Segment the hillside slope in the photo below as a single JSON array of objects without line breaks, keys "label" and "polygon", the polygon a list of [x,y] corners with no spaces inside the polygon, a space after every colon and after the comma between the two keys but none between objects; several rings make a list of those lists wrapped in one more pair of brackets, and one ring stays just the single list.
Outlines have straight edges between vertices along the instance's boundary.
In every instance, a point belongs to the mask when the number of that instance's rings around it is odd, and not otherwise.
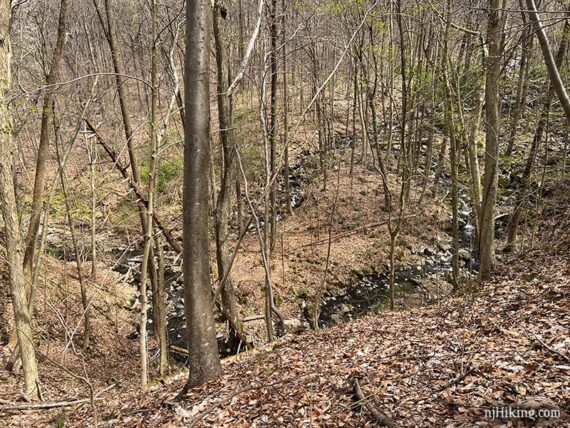
[{"label": "hillside slope", "polygon": [[[389,416],[400,426],[417,427],[447,426],[457,427],[494,425],[484,413],[494,406],[510,406],[514,409],[547,410],[558,417],[536,421],[511,419],[496,421],[499,426],[539,425],[557,427],[570,426],[570,262],[569,257],[570,239],[564,231],[568,210],[568,201],[551,201],[544,211],[549,217],[541,225],[541,244],[522,258],[514,258],[502,264],[493,280],[460,296],[447,299],[439,305],[372,316],[314,333],[284,338],[273,344],[225,361],[223,378],[190,393],[178,403],[171,402],[183,385],[185,376],[181,374],[131,398],[127,398],[132,391],[126,391],[98,406],[99,419],[105,420],[102,426],[268,426],[374,426],[374,418],[366,407],[354,399],[355,380],[359,380],[368,405]],[[92,410],[87,407],[70,415],[65,426],[82,426],[93,422]],[[553,194],[566,195],[567,185]]]}]

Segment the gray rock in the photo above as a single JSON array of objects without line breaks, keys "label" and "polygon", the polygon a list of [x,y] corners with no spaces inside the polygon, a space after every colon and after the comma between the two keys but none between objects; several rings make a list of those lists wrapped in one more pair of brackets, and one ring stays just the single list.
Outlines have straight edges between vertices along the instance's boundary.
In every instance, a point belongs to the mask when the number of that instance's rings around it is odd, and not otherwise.
[{"label": "gray rock", "polygon": [[335,313],[331,317],[332,321],[337,324],[342,323],[342,319],[340,315]]},{"label": "gray rock", "polygon": [[459,257],[463,259],[464,260],[470,260],[471,256],[469,251],[465,249],[460,249],[458,253]]},{"label": "gray rock", "polygon": [[297,319],[286,319],[288,320],[284,320],[284,326],[286,329],[295,330],[301,328],[303,323],[302,322],[301,320]]}]

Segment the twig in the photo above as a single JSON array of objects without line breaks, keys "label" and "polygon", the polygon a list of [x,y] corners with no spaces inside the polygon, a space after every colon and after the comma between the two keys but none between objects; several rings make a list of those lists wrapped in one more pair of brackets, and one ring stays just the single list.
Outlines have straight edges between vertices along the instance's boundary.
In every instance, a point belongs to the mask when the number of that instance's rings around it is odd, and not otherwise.
[{"label": "twig", "polygon": [[462,374],[445,385],[439,388],[435,393],[439,393],[450,388],[455,385],[459,384],[461,382],[470,374],[474,372],[475,368],[471,366],[470,362],[467,367]]},{"label": "twig", "polygon": [[[528,338],[537,342],[544,348],[552,353],[557,355],[563,359],[567,362],[570,362],[570,357],[552,348],[548,345],[542,340],[533,332],[529,329],[524,329],[524,331]],[[512,321],[516,323],[516,319],[511,315],[508,312],[507,315],[511,320]]]},{"label": "twig", "polygon": [[533,336],[531,337],[543,347],[552,353],[557,355],[564,359],[566,361],[570,363],[570,357],[552,348],[543,341],[535,334],[532,331],[528,330],[524,330],[531,334]]},{"label": "twig", "polygon": [[400,428],[400,426],[393,420],[385,414],[379,411],[375,406],[371,404],[363,393],[358,379],[354,378],[354,384],[355,394],[360,403],[374,416],[379,424],[388,428]]},{"label": "twig", "polygon": [[257,315],[249,317],[243,319],[242,322],[249,322],[258,320],[262,320],[266,318],[265,317],[264,315]]}]

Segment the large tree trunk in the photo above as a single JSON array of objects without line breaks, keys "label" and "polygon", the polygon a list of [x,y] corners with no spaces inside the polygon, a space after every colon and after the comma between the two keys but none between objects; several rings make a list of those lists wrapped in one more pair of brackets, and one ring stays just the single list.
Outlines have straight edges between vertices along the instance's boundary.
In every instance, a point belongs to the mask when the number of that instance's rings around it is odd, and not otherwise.
[{"label": "large tree trunk", "polygon": [[480,279],[487,279],[493,270],[495,259],[495,250],[494,246],[495,228],[494,220],[497,189],[499,144],[500,130],[498,82],[500,77],[501,42],[500,0],[489,0],[490,9],[488,20],[488,34],[487,39],[489,50],[486,62],[486,85],[485,90],[486,112],[486,142],[484,178],[480,226]]},{"label": "large tree trunk", "polygon": [[11,287],[17,336],[21,352],[26,394],[32,394],[37,388],[38,375],[30,316],[27,299],[26,282],[23,269],[24,251],[17,210],[13,172],[12,149],[12,127],[8,105],[9,94],[11,83],[11,51],[9,33],[11,14],[10,0],[0,0],[0,144],[0,201],[5,229],[5,235],[6,257],[9,268],[9,278]]},{"label": "large tree trunk", "polygon": [[210,114],[209,97],[211,10],[209,0],[188,0],[186,8],[185,96],[185,130],[183,227],[185,311],[188,333],[188,353],[189,377],[186,388],[202,384],[220,375],[221,370],[216,339],[209,271],[208,202],[209,155],[210,149],[209,132]]}]

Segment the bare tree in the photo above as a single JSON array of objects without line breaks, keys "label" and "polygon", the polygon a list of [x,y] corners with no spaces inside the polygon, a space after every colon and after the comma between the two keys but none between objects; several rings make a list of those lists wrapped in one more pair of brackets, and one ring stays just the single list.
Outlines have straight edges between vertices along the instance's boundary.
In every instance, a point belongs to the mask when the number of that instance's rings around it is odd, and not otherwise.
[{"label": "bare tree", "polygon": [[495,246],[494,242],[495,234],[495,208],[497,191],[499,143],[500,131],[499,102],[498,86],[501,68],[501,33],[500,0],[489,0],[489,11],[487,37],[487,42],[489,47],[486,62],[486,83],[485,87],[486,119],[485,168],[482,199],[481,218],[479,222],[480,228],[480,246],[479,250],[480,260],[480,276],[482,280],[489,277],[493,269],[495,261]]},{"label": "bare tree", "polygon": [[46,167],[49,153],[50,131],[50,123],[53,117],[52,105],[55,93],[55,84],[59,77],[60,65],[67,36],[66,36],[68,0],[61,0],[60,7],[56,46],[53,53],[53,57],[51,67],[46,79],[46,89],[43,101],[40,137],[36,166],[35,179],[30,220],[25,245],[26,245],[24,259],[24,270],[27,276],[31,278],[36,240],[39,228],[45,190],[45,185]]},{"label": "bare tree", "polygon": [[184,220],[183,227],[185,310],[188,334],[189,378],[184,390],[206,382],[220,375],[221,369],[218,353],[212,306],[212,296],[210,285],[208,222],[208,186],[210,151],[209,131],[210,119],[209,83],[210,63],[210,46],[212,22],[210,1],[205,0],[188,0],[186,6],[185,100],[184,201],[183,206]]},{"label": "bare tree", "polygon": [[236,349],[244,337],[231,276],[228,268],[229,256],[229,239],[230,235],[229,222],[232,206],[232,195],[236,172],[234,134],[230,108],[231,98],[225,96],[228,84],[227,71],[228,63],[225,53],[220,26],[221,9],[219,4],[216,0],[213,13],[213,31],[216,55],[218,116],[220,129],[219,133],[222,146],[223,159],[220,189],[217,200],[215,214],[216,254],[218,273],[221,289],[222,305],[231,326],[230,343],[231,347]]},{"label": "bare tree", "polygon": [[[570,127],[570,99],[559,72],[550,44],[539,15],[534,0],[526,0],[527,7],[529,10],[529,14],[535,28],[536,32],[541,48],[551,83],[564,111],[567,121]],[[566,12],[566,20],[570,19],[570,12]]]},{"label": "bare tree", "polygon": [[8,107],[9,95],[11,83],[11,53],[10,38],[11,4],[10,0],[0,0],[0,141],[0,200],[5,229],[6,251],[14,310],[15,324],[21,355],[24,377],[24,389],[26,394],[32,394],[37,388],[38,374],[27,294],[26,278],[23,269],[24,251],[17,209],[14,182],[12,152],[12,123]]}]

